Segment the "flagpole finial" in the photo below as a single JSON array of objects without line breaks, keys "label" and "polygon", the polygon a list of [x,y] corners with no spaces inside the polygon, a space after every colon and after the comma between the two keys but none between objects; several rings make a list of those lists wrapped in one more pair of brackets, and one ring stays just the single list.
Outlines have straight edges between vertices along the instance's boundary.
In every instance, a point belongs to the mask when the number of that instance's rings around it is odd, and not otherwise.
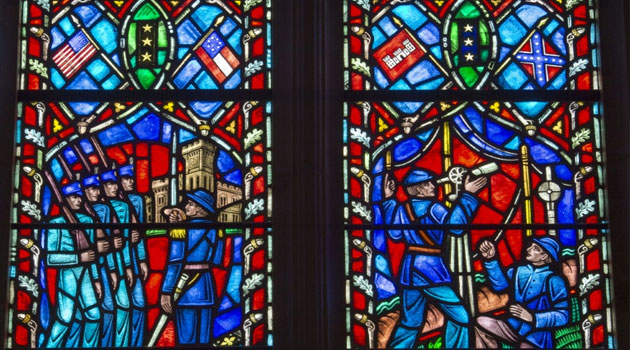
[{"label": "flagpole finial", "polygon": [[214,27],[218,27],[225,19],[225,15],[222,15],[218,17],[217,18],[214,23]]}]

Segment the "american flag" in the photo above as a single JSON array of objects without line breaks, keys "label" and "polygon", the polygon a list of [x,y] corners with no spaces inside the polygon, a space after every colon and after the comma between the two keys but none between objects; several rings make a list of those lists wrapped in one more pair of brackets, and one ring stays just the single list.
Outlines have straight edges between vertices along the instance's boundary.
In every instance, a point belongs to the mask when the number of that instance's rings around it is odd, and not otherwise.
[{"label": "american flag", "polygon": [[239,60],[216,32],[213,32],[195,52],[217,80],[219,83],[223,83],[239,65]]},{"label": "american flag", "polygon": [[88,39],[84,33],[80,31],[69,40],[67,44],[66,44],[56,52],[52,58],[54,62],[58,67],[62,74],[67,78],[71,78],[83,64],[92,58],[95,54],[97,50]]}]

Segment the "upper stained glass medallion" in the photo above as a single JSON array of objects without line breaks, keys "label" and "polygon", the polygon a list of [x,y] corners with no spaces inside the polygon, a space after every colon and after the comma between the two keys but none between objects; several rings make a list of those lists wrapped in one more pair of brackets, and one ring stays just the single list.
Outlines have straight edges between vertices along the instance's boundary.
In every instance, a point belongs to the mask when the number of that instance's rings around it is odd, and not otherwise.
[{"label": "upper stained glass medallion", "polygon": [[128,89],[265,89],[270,87],[271,48],[270,1],[213,0],[209,1],[121,0],[70,1],[64,0],[42,1],[22,0],[20,82],[20,88],[24,90],[69,89],[105,90]]},{"label": "upper stained glass medallion", "polygon": [[113,102],[26,102],[19,105],[14,179],[12,249],[9,278],[8,348],[73,348],[170,347],[189,344],[223,346],[272,346],[271,271],[272,238],[268,223],[271,216],[271,103],[256,101],[218,102],[164,102],[147,103]]},{"label": "upper stained glass medallion", "polygon": [[393,90],[477,89],[534,90],[598,90],[598,59],[594,1],[516,0],[445,0],[381,1],[345,0],[345,85],[348,90],[388,89]]}]

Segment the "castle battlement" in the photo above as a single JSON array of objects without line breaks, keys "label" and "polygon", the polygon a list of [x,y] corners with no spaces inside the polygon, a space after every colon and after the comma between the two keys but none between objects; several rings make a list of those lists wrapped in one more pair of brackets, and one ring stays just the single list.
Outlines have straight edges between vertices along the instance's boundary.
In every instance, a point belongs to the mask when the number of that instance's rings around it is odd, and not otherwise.
[{"label": "castle battlement", "polygon": [[182,154],[185,154],[197,149],[205,149],[212,150],[212,152],[216,151],[216,146],[206,140],[202,139],[198,139],[196,140],[188,143],[182,146]]},{"label": "castle battlement", "polygon": [[242,189],[239,187],[235,185],[230,185],[230,184],[219,181],[217,181],[217,191],[224,191],[233,193],[237,193],[242,196]]}]

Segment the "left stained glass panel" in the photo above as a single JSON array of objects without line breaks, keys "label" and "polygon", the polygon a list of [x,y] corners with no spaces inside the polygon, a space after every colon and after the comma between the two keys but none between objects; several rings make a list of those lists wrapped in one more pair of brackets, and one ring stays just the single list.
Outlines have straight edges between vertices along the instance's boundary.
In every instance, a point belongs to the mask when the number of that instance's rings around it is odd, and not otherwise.
[{"label": "left stained glass panel", "polygon": [[61,0],[46,1],[22,0],[21,16],[21,33],[20,90],[68,89],[85,90],[169,89],[265,89],[270,87],[271,48],[270,1],[254,1],[222,0],[207,1],[125,0],[121,1],[103,0],[84,2]]},{"label": "left stained glass panel", "polygon": [[271,232],[268,224],[271,213],[271,103],[258,101],[234,102],[160,102],[156,103],[28,102],[19,104],[16,136],[12,232],[7,347],[44,348],[174,346],[189,344],[208,344],[216,346],[272,346],[271,277]]}]

